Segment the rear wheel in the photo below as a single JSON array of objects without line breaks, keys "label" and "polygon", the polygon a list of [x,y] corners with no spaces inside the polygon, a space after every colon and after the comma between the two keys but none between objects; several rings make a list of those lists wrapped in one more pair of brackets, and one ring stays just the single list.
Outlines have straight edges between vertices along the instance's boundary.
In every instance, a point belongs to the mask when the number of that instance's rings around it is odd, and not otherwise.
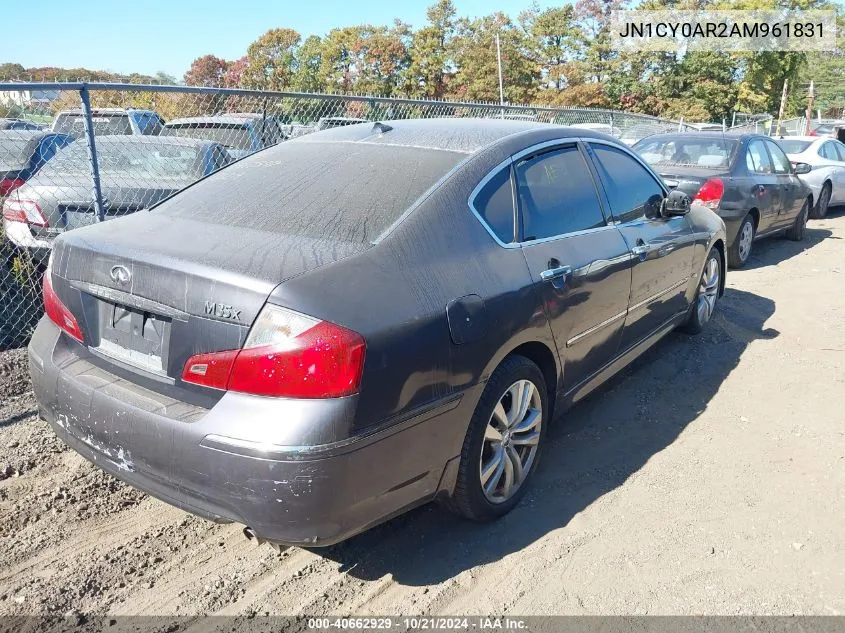
[{"label": "rear wheel", "polygon": [[682,329],[689,334],[698,334],[713,317],[721,288],[722,270],[721,258],[719,252],[714,248],[710,252],[705,263],[696,295],[689,316]]},{"label": "rear wheel", "polygon": [[830,182],[825,182],[817,203],[811,212],[811,217],[815,219],[820,219],[825,217],[827,213],[832,193],[832,187]]},{"label": "rear wheel", "polygon": [[793,224],[786,233],[787,238],[793,241],[801,241],[804,239],[810,205],[809,199],[806,199],[800,211]]},{"label": "rear wheel", "polygon": [[730,266],[734,268],[739,268],[745,265],[749,258],[752,250],[755,232],[754,220],[750,213],[743,220],[736,237],[729,250],[728,259]]},{"label": "rear wheel", "polygon": [[536,468],[548,418],[548,399],[545,382],[541,371],[532,361],[520,356],[513,356],[506,359],[495,371],[488,382],[471,420],[461,453],[459,469],[454,494],[447,504],[451,510],[465,517],[480,521],[492,520],[506,514],[518,503],[525,491],[527,483]]}]

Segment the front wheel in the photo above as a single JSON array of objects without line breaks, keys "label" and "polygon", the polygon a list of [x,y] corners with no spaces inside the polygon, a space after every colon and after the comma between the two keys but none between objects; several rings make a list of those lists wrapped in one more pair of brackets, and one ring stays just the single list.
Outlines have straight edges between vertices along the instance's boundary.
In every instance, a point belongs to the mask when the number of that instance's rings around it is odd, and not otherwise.
[{"label": "front wheel", "polygon": [[809,199],[806,199],[799,213],[794,222],[790,227],[786,234],[787,238],[793,241],[801,241],[804,239],[810,205]]},{"label": "front wheel", "polygon": [[830,182],[826,182],[823,187],[817,203],[811,213],[811,217],[814,219],[821,219],[825,217],[827,213],[832,193],[832,188]]},{"label": "front wheel", "polygon": [[701,276],[699,286],[687,320],[681,329],[690,334],[699,334],[707,324],[712,319],[720,293],[722,280],[722,264],[719,252],[714,248],[709,253]]},{"label": "front wheel", "polygon": [[461,453],[459,469],[454,493],[447,504],[451,510],[462,516],[479,521],[491,520],[506,514],[518,503],[525,491],[527,482],[535,470],[548,419],[548,396],[542,372],[532,361],[520,356],[513,356],[506,359],[494,372],[488,382],[471,420]]}]

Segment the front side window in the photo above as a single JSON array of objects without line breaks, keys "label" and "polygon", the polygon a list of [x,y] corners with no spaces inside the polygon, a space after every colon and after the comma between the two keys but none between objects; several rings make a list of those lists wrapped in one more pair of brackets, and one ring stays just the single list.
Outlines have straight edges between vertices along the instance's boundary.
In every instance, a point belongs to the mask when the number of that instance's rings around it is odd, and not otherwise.
[{"label": "front side window", "polygon": [[622,150],[601,144],[591,145],[596,157],[597,168],[605,185],[605,190],[614,214],[621,223],[645,219],[655,219],[660,217],[660,210],[664,195],[663,189],[650,172],[632,157]]},{"label": "front side window", "polygon": [[528,158],[517,163],[515,169],[522,219],[524,241],[543,239],[603,226],[605,221],[591,174],[582,154],[575,144]]},{"label": "front side window", "polygon": [[514,241],[514,213],[512,189],[509,166],[500,171],[488,181],[474,199],[473,206],[480,216],[502,243],[510,243]]},{"label": "front side window", "polygon": [[788,174],[792,172],[789,160],[782,150],[774,142],[767,141],[766,144],[770,152],[774,169],[774,173],[781,174]]},{"label": "front side window", "polygon": [[747,168],[750,172],[762,174],[771,174],[773,170],[771,161],[761,140],[755,140],[749,143],[746,153],[746,164]]}]

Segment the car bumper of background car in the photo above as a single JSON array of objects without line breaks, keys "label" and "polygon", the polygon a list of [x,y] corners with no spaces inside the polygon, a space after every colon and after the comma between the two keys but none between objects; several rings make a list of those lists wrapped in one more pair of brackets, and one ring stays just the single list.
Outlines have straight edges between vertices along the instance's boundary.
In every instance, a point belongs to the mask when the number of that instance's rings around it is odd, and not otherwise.
[{"label": "car bumper of background car", "polygon": [[33,236],[28,225],[21,222],[14,222],[4,219],[3,222],[3,231],[7,238],[16,246],[29,252],[34,256],[46,260],[49,256],[52,245],[50,241],[39,239]]},{"label": "car bumper of background car", "polygon": [[370,435],[316,446],[299,446],[289,432],[285,443],[261,442],[250,429],[299,423],[305,411],[315,425],[328,421],[334,425],[351,418],[349,408],[355,406],[354,398],[304,401],[225,394],[215,406],[190,419],[174,419],[165,414],[153,394],[115,376],[108,378],[101,368],[86,369],[84,361],[70,353],[67,339],[45,316],[36,330],[29,347],[30,370],[40,413],[65,443],[91,462],[125,482],[179,508],[217,522],[238,522],[250,527],[256,537],[283,544],[319,546],[334,544],[413,506],[434,498],[439,491],[447,495],[450,478],[443,473],[452,473],[469,417],[461,395]]}]

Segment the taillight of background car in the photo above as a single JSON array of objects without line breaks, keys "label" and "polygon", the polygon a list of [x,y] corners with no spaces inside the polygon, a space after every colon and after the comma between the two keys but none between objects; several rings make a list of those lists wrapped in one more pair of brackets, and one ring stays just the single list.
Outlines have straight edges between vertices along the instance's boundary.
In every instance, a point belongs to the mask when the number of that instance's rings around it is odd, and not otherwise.
[{"label": "taillight of background car", "polygon": [[242,349],[200,354],[189,358],[184,367],[182,375],[183,381],[217,389],[234,391],[266,396],[300,398],[328,398],[352,395],[359,390],[366,347],[364,339],[356,332],[326,321],[322,321],[281,307],[267,305],[258,316]]},{"label": "taillight of background car", "polygon": [[49,226],[48,220],[37,203],[30,200],[24,200],[9,198],[4,202],[2,216],[6,221],[24,223],[32,226],[44,228]]},{"label": "taillight of background car", "polygon": [[719,207],[724,191],[724,182],[719,178],[711,178],[704,183],[694,197],[692,201],[697,201],[707,207],[714,210]]}]

